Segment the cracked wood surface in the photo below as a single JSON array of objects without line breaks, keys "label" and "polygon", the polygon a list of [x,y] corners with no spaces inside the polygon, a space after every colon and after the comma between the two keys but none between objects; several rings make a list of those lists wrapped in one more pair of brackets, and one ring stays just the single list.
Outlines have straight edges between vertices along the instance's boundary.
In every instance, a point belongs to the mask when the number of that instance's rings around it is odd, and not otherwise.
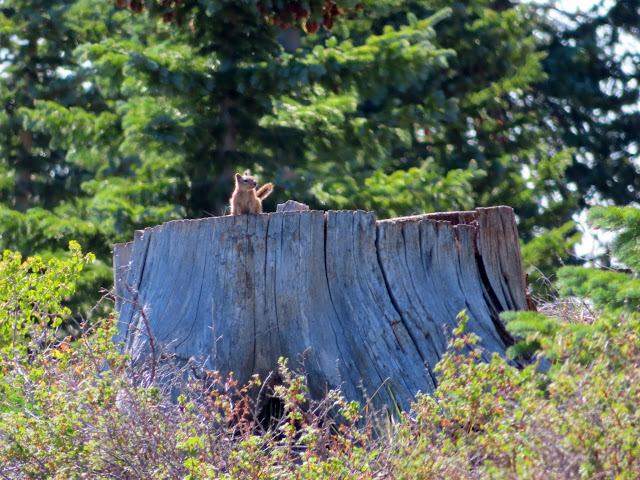
[{"label": "cracked wood surface", "polygon": [[510,207],[491,207],[468,212],[437,213],[377,221],[374,214],[361,211],[308,211],[220,217],[175,221],[136,232],[133,242],[114,247],[114,271],[121,338],[135,363],[148,360],[149,344],[140,309],[144,309],[156,344],[179,359],[199,363],[203,368],[226,375],[230,372],[243,384],[255,373],[264,378],[277,367],[278,357],[290,358],[290,366],[305,370],[312,397],[319,398],[330,388],[340,388],[348,398],[362,401],[373,398],[374,406],[391,405],[408,408],[417,391],[433,392],[437,381],[433,369],[445,351],[459,311],[466,310],[469,316],[468,329],[480,335],[487,360],[492,352],[503,353],[512,340],[497,317],[504,310],[526,310],[525,286],[514,214]]}]

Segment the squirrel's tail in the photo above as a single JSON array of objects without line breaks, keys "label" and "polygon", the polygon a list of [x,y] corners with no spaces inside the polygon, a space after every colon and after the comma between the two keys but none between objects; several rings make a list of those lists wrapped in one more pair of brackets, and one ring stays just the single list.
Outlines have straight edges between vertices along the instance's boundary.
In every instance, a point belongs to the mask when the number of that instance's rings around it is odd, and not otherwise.
[{"label": "squirrel's tail", "polygon": [[266,184],[261,186],[256,192],[257,197],[262,200],[272,193],[273,189],[274,188],[273,183],[268,183]]}]

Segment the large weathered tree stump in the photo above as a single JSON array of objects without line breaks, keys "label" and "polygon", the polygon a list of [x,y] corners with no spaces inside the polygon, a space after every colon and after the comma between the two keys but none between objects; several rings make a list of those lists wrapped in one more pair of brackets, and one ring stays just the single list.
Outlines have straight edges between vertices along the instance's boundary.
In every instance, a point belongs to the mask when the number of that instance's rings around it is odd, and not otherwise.
[{"label": "large weathered tree stump", "polygon": [[438,381],[432,370],[445,351],[458,313],[465,309],[469,317],[468,329],[482,337],[481,345],[489,352],[503,353],[512,340],[497,316],[503,310],[526,310],[525,286],[514,214],[510,207],[496,207],[467,212],[440,213],[376,221],[374,214],[360,211],[308,211],[174,221],[136,232],[133,243],[115,245],[114,254],[115,280],[121,337],[134,362],[149,362],[151,332],[155,351],[168,350],[178,359],[201,362],[202,367],[245,382],[255,373],[264,378],[277,368],[278,357],[288,357],[292,366],[303,365],[312,396],[320,397],[330,388],[340,388],[348,399],[372,399],[375,406],[396,404],[406,409],[418,391],[432,392]]}]

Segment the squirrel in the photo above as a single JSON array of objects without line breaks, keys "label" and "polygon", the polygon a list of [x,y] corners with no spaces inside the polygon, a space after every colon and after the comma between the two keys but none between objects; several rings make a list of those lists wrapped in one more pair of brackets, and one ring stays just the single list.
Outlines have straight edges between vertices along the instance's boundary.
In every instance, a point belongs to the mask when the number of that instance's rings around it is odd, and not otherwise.
[{"label": "squirrel", "polygon": [[235,188],[230,200],[231,210],[231,215],[238,215],[250,213],[262,213],[262,200],[268,196],[273,190],[273,183],[267,183],[256,190],[257,183],[255,177],[250,175],[247,169],[243,175],[236,174]]}]

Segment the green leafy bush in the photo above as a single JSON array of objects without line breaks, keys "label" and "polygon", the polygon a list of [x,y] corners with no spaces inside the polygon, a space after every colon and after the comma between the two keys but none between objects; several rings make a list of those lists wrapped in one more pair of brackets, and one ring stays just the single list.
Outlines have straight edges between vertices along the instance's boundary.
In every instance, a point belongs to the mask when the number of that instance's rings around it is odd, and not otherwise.
[{"label": "green leafy bush", "polygon": [[[421,435],[428,436],[431,448],[437,452],[434,456],[441,465],[450,465],[445,475],[449,478],[535,479],[542,478],[637,478],[640,473],[640,445],[637,440],[639,415],[635,406],[640,398],[640,378],[637,373],[640,356],[639,318],[617,327],[602,325],[584,334],[562,325],[550,342],[542,341],[542,354],[553,349],[554,365],[547,373],[539,372],[537,363],[519,370],[497,354],[489,364],[478,361],[479,353],[475,348],[470,355],[461,353],[464,346],[474,345],[477,339],[469,334],[458,337],[439,365],[441,376],[435,399],[425,396],[417,399],[414,410]],[[438,478],[444,473],[441,469]]]},{"label": "green leafy bush", "polygon": [[47,264],[39,257],[29,257],[23,262],[20,254],[6,250],[0,258],[0,336],[0,354],[7,356],[19,355],[24,356],[28,350],[36,351],[42,346],[52,341],[51,334],[71,313],[68,307],[64,306],[63,301],[69,298],[75,291],[76,282],[84,266],[93,260],[94,256],[90,254],[83,257],[78,244],[72,241],[70,245],[70,258],[66,260],[52,258]]}]

